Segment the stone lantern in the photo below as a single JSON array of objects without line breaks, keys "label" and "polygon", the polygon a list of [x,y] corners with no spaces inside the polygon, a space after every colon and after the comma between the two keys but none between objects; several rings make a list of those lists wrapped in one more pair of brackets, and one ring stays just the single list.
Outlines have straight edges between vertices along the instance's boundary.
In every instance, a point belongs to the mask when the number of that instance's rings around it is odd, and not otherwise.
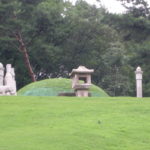
[{"label": "stone lantern", "polygon": [[[95,71],[92,69],[88,69],[84,66],[80,66],[76,69],[73,69],[70,75],[72,79],[72,87],[75,91],[75,95],[78,97],[88,97],[89,95],[89,89],[91,85],[91,74]],[[83,81],[80,81],[81,80]]]},{"label": "stone lantern", "polygon": [[139,98],[143,97],[142,90],[142,78],[143,72],[141,68],[142,67],[137,67],[136,72],[135,70],[136,80],[136,94],[138,98]]}]

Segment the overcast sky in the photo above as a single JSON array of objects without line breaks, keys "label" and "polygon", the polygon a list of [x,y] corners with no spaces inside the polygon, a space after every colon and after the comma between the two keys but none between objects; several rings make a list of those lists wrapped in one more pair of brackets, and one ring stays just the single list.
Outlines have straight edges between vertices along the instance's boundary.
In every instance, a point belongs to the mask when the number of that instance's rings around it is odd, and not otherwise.
[{"label": "overcast sky", "polygon": [[[125,10],[121,4],[121,3],[115,0],[101,0],[102,5],[104,5],[110,12],[115,13],[120,13],[124,11],[125,11]],[[91,4],[95,4],[97,5],[99,4],[95,1],[97,0],[84,0]],[[76,0],[69,0],[74,3],[75,3]]]},{"label": "overcast sky", "polygon": [[[121,4],[121,3],[116,0],[100,0],[101,2],[105,7],[106,8],[110,11],[108,12],[117,13],[121,13],[125,11],[125,9]],[[99,4],[95,1],[97,0],[86,0],[87,2],[91,4],[95,4],[97,5]],[[76,0],[69,0],[74,3],[75,3]],[[150,0],[146,0],[149,2],[150,2]]]}]

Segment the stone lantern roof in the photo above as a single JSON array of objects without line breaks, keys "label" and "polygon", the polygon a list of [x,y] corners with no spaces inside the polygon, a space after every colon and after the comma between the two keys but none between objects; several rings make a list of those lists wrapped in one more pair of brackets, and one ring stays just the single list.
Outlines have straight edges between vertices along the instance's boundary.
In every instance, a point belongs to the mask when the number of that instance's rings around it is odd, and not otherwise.
[{"label": "stone lantern roof", "polygon": [[94,72],[94,69],[89,69],[84,66],[80,66],[76,69],[73,69],[71,73],[70,72],[70,76],[73,76],[75,74],[90,74]]}]

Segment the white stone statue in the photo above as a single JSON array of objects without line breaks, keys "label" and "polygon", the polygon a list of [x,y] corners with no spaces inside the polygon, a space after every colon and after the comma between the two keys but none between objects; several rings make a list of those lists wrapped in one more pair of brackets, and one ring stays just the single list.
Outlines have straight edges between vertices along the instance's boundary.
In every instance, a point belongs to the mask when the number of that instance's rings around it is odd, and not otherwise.
[{"label": "white stone statue", "polygon": [[4,78],[4,68],[2,63],[0,63],[0,86],[3,86]]},{"label": "white stone statue", "polygon": [[3,85],[5,86],[0,86],[0,95],[4,96],[5,95],[15,95],[12,88],[13,87],[7,86]]},{"label": "white stone statue", "polygon": [[2,64],[0,62],[0,95],[16,95],[16,86],[15,75],[14,68],[11,67],[11,64],[7,64],[6,67],[6,74],[4,78],[4,68]]},{"label": "white stone statue", "polygon": [[141,67],[138,66],[135,72],[136,78],[136,95],[138,98],[142,98],[143,97],[142,86],[142,78],[143,72],[141,68]]},{"label": "white stone statue", "polygon": [[16,86],[15,73],[14,68],[11,68],[11,73],[13,78],[12,85],[13,90],[16,96],[17,91]]}]

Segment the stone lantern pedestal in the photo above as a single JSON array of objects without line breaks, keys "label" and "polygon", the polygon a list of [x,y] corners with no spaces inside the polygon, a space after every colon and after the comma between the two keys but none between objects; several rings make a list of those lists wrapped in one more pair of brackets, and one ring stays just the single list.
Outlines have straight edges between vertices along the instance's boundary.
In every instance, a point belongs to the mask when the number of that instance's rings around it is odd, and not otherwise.
[{"label": "stone lantern pedestal", "polygon": [[75,93],[76,96],[79,97],[88,97],[89,95],[89,89],[91,85],[91,74],[95,71],[92,69],[88,69],[84,66],[79,66],[77,69],[73,69],[70,75],[72,78],[72,88],[74,89]]},{"label": "stone lantern pedestal", "polygon": [[86,84],[79,84],[81,85],[77,85],[74,87],[76,96],[79,97],[88,97],[89,95],[89,89],[91,85],[89,84],[84,85]]}]

